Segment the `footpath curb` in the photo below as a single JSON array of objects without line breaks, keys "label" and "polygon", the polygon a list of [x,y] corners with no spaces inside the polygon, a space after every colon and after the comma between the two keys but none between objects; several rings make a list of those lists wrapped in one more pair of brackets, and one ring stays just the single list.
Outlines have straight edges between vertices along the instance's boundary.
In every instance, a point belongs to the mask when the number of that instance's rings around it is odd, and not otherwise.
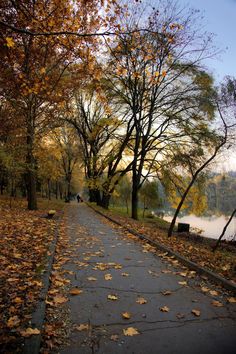
[{"label": "footpath curb", "polygon": [[129,232],[141,239],[147,241],[150,245],[154,246],[158,249],[165,252],[168,252],[168,254],[173,256],[191,269],[197,272],[198,274],[207,276],[209,279],[236,294],[236,285],[230,281],[211,271],[204,268],[200,266],[196,263],[189,260],[182,256],[178,253],[159,243],[147,237],[147,236],[137,232],[135,230],[131,229],[109,216],[105,214],[88,204],[87,205],[97,213],[104,217],[110,221],[122,227]]},{"label": "footpath curb", "polygon": [[[61,220],[61,215],[58,220],[58,223],[55,229],[54,234],[54,238],[49,248],[50,255],[48,257],[46,261],[46,270],[43,275],[42,278],[43,287],[40,293],[38,301],[35,309],[32,315],[31,323],[33,328],[36,327],[42,333],[42,330],[45,317],[46,308],[46,304],[45,302],[48,291],[50,284],[50,276],[52,269],[53,263],[59,231],[58,225],[60,224]],[[22,353],[25,354],[39,354],[40,350],[41,342],[42,338],[42,334],[37,335],[34,335],[30,337],[25,339],[24,345]]]}]

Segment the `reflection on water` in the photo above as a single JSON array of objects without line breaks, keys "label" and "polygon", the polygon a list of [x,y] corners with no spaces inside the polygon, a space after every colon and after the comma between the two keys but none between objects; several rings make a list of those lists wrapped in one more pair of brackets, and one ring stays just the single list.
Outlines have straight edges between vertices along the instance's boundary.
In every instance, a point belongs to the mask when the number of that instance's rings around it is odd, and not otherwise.
[{"label": "reflection on water", "polygon": [[[188,215],[183,217],[177,218],[177,222],[189,223],[191,227],[201,229],[204,231],[201,234],[201,235],[212,238],[217,239],[220,235],[221,234],[223,229],[229,218],[229,217],[225,216],[221,215],[223,216],[200,217],[193,215]],[[236,217],[235,216],[228,227],[226,232],[224,238],[225,239],[231,240],[236,233]],[[168,216],[165,216],[164,219],[168,221],[172,221],[172,217]]]}]

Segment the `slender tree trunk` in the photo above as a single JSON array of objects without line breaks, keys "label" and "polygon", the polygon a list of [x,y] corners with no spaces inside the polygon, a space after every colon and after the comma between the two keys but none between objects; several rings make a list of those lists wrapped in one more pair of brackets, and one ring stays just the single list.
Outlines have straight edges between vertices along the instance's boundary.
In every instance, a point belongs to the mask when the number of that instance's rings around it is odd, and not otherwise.
[{"label": "slender tree trunk", "polygon": [[132,212],[131,217],[136,220],[138,220],[138,190],[136,182],[134,184],[133,182],[132,195]]},{"label": "slender tree trunk", "polygon": [[228,221],[224,227],[222,232],[217,241],[214,247],[213,248],[213,253],[217,248],[226,231],[236,212],[236,209],[234,209]]},{"label": "slender tree trunk", "polygon": [[100,206],[101,206],[106,209],[110,208],[109,207],[110,199],[111,195],[106,193],[103,193],[103,194]]},{"label": "slender tree trunk", "polygon": [[34,134],[32,124],[32,120],[30,117],[27,129],[27,154],[26,158],[27,168],[27,189],[28,209],[31,210],[37,210],[37,206],[36,185],[36,172],[35,159],[33,154]]},{"label": "slender tree trunk", "polygon": [[132,168],[133,172],[132,179],[132,187],[131,206],[132,210],[131,213],[131,217],[136,220],[138,220],[138,178],[136,170],[136,162],[135,159]]}]

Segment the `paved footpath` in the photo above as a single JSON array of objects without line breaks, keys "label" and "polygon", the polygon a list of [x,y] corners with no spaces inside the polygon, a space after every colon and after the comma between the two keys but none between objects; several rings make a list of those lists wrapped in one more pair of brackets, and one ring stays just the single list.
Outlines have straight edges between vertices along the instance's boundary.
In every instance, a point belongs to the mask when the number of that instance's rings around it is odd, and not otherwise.
[{"label": "paved footpath", "polygon": [[[85,204],[70,204],[68,215],[68,230],[70,238],[70,246],[73,251],[70,255],[70,260],[63,266],[70,272],[71,288],[78,288],[84,291],[78,295],[68,295],[70,299],[66,305],[69,309],[74,329],[71,333],[69,344],[58,351],[62,354],[122,354],[230,354],[236,353],[236,304],[227,302],[225,296],[219,293],[204,293],[200,288],[208,287],[214,291],[214,285],[208,283],[190,270],[180,265],[175,259],[163,254],[142,242],[97,214]],[[219,301],[223,306],[213,306],[212,301]]]}]

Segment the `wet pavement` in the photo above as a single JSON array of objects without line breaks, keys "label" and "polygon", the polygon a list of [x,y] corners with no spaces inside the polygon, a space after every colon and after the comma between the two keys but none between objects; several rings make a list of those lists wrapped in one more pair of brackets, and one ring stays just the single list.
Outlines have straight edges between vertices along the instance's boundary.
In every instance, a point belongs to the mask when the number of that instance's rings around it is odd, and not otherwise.
[{"label": "wet pavement", "polygon": [[62,354],[116,354],[120,353],[133,354],[196,354],[232,354],[236,352],[236,304],[227,302],[230,295],[224,295],[219,289],[180,264],[177,260],[136,239],[135,237],[116,226],[97,214],[84,203],[72,204],[68,207],[68,231],[70,238],[70,249],[67,262],[63,267],[69,272],[70,288],[83,291],[77,295],[68,295],[69,301],[66,305],[69,309],[72,325],[69,343],[58,351]]}]

